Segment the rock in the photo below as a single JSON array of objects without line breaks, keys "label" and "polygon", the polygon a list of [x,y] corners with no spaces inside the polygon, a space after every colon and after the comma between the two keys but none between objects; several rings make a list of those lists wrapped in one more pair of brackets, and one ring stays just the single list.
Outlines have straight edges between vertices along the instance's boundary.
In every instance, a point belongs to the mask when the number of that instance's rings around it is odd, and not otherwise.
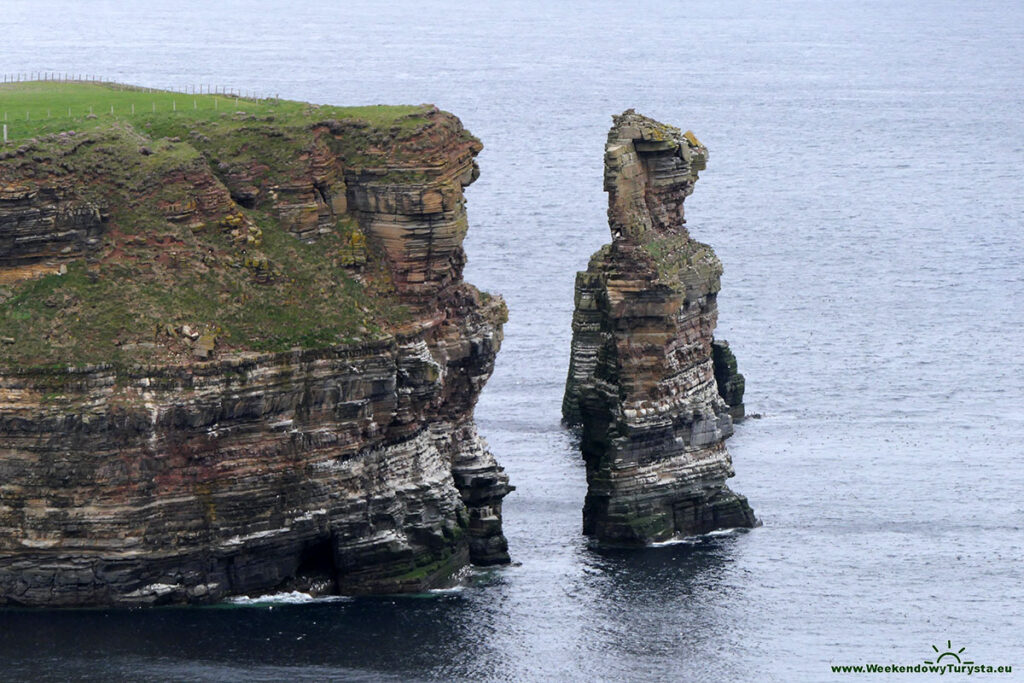
[{"label": "rock", "polygon": [[216,344],[216,338],[214,334],[207,332],[200,335],[196,341],[193,348],[195,357],[206,359],[212,355]]},{"label": "rock", "polygon": [[737,361],[727,341],[712,339],[712,356],[715,378],[719,393],[729,407],[729,411],[734,422],[741,422],[745,415],[745,408],[743,402],[743,396],[745,388],[745,377],[738,372]]},{"label": "rock", "polygon": [[40,264],[58,255],[65,258],[92,253],[96,250],[89,240],[100,235],[106,228],[100,207],[94,202],[83,199],[71,188],[60,182],[41,187],[11,186],[0,189],[0,268],[4,268]]},{"label": "rock", "polygon": [[581,449],[587,466],[588,492],[584,508],[584,531],[602,545],[639,545],[731,527],[752,527],[758,523],[745,498],[732,492],[724,483],[734,472],[724,441],[732,432],[730,409],[717,390],[712,357],[712,334],[715,326],[721,266],[710,247],[692,239],[685,227],[683,205],[706,163],[707,151],[695,136],[629,111],[614,117],[605,152],[605,188],[609,195],[609,222],[614,241],[593,255],[587,271],[577,274],[571,362],[562,412],[566,423],[582,427]]},{"label": "rock", "polygon": [[[364,162],[354,167],[345,166],[344,171],[348,210],[357,217],[360,228],[369,243],[384,250],[396,288],[403,299],[421,307],[426,306],[440,293],[461,279],[466,258],[462,245],[467,226],[463,189],[480,175],[474,158],[482,149],[482,144],[465,130],[456,119],[435,112],[432,125],[417,146],[432,150],[438,160],[428,168],[411,156],[403,164],[387,169],[382,176],[378,167],[367,167]],[[363,249],[360,239],[353,234],[351,246],[355,253],[354,262],[358,263]],[[349,124],[333,123],[331,129],[333,135],[347,134]]]},{"label": "rock", "polygon": [[339,255],[340,265],[344,267],[360,267],[366,264],[367,260],[367,241],[363,232],[355,228],[347,237],[344,242]]}]

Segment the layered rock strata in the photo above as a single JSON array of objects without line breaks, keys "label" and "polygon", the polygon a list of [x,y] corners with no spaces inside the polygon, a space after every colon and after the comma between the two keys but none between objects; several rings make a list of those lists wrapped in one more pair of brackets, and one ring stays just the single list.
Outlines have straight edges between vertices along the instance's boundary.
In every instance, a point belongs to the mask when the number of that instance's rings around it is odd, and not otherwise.
[{"label": "layered rock strata", "polygon": [[[264,352],[204,332],[205,354],[192,353],[191,341],[171,327],[121,330],[110,362],[25,362],[36,343],[42,359],[62,339],[43,330],[39,339],[13,337],[0,350],[0,605],[61,606],[209,603],[232,595],[293,589],[346,594],[415,591],[446,583],[467,564],[492,565],[510,561],[501,526],[501,500],[513,487],[476,431],[472,411],[499,349],[506,305],[461,280],[466,219],[462,189],[478,176],[474,158],[481,147],[455,117],[427,106],[402,130],[328,117],[294,125],[248,118],[225,127],[199,125],[185,141],[151,141],[132,130],[112,129],[36,141],[0,165],[0,273],[9,273],[11,310],[0,310],[0,323],[32,305],[33,268],[50,273],[84,268],[81,289],[70,295],[54,284],[56,304],[89,308],[74,298],[124,271],[125,253],[151,245],[151,219],[160,257],[218,277],[247,277],[244,294],[288,277],[288,263],[268,261],[260,246],[271,221],[302,243],[342,244],[326,274],[343,284],[324,295],[367,316],[365,324],[338,341]],[[241,133],[295,145],[280,166],[225,144]],[[105,158],[130,176],[98,179],[94,153],[103,145],[120,151]],[[371,310],[387,284],[394,303]],[[134,204],[115,199],[122,190],[137,198]],[[365,282],[355,302],[350,291]]]},{"label": "layered rock strata", "polygon": [[97,206],[68,195],[68,188],[57,186],[44,188],[9,186],[0,188],[0,285],[13,280],[22,273],[31,274],[38,272],[32,267],[46,259],[79,256],[98,245],[103,228],[103,218]]},{"label": "layered rock strata", "polygon": [[725,439],[732,434],[732,417],[716,383],[712,358],[712,334],[717,321],[716,300],[723,268],[711,248],[692,239],[685,226],[683,206],[707,160],[707,149],[692,135],[629,111],[615,118],[605,150],[605,189],[609,195],[609,223],[614,240],[592,256],[587,271],[577,274],[571,362],[563,406],[564,421],[582,427],[582,450],[587,469],[588,491],[583,513],[585,533],[606,545],[636,545],[733,527],[753,527],[757,522],[745,498],[732,492],[724,482],[734,474]]}]

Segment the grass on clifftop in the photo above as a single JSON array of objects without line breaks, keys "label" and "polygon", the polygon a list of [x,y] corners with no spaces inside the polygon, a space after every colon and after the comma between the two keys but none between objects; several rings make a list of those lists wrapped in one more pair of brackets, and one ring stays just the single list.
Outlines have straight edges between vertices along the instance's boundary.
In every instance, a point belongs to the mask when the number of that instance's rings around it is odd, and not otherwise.
[{"label": "grass on clifftop", "polygon": [[156,137],[177,135],[183,125],[198,121],[216,120],[239,111],[258,116],[273,115],[281,124],[308,123],[315,119],[358,119],[378,128],[415,126],[414,114],[422,107],[408,105],[390,106],[383,105],[350,107],[323,106],[287,100],[238,98],[224,95],[195,95],[108,84],[81,82],[40,82],[0,83],[0,123],[7,123],[9,140],[16,141],[70,130],[83,131],[109,125],[116,121],[124,121],[138,128],[147,127]]},{"label": "grass on clifftop", "polygon": [[[309,183],[307,160],[315,138],[311,124],[328,119],[356,121],[343,143],[359,151],[423,125],[423,106],[321,107],[298,102],[239,100],[237,115],[233,98],[209,95],[195,96],[80,83],[23,83],[0,85],[0,112],[22,110],[18,126],[8,120],[8,137],[22,138],[0,148],[0,187],[73,182],[75,197],[100,205],[110,216],[100,247],[86,256],[53,257],[49,275],[0,284],[0,366],[58,366],[105,362],[120,364],[193,360],[198,336],[215,338],[216,354],[235,351],[284,351],[295,347],[316,348],[375,338],[408,320],[408,312],[398,301],[382,257],[369,248],[365,267],[344,268],[354,238],[365,241],[350,215],[340,213],[333,228],[312,244],[303,243],[282,226],[269,198],[249,209],[233,203],[222,185],[216,190],[226,203],[188,220],[172,220],[173,206],[194,204],[198,182],[215,183],[237,165],[252,169],[269,184],[296,178]],[[57,262],[67,266],[65,275],[57,274]],[[231,233],[241,223],[244,235]],[[97,114],[88,118],[89,102]],[[74,129],[75,136],[55,134]]]}]

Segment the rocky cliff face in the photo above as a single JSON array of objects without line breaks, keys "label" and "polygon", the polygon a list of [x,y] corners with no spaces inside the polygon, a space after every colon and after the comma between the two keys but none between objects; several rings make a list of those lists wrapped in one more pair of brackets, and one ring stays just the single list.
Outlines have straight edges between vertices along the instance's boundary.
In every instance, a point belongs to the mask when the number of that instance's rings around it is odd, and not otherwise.
[{"label": "rocky cliff face", "polygon": [[210,121],[183,121],[161,138],[142,127],[115,126],[35,140],[0,155],[0,539],[0,604],[67,606],[212,602],[234,594],[295,589],[347,594],[412,591],[443,584],[468,563],[501,564],[509,559],[501,527],[501,501],[512,487],[475,429],[472,410],[500,345],[505,305],[461,281],[466,217],[462,189],[476,178],[479,143],[449,114],[423,106],[381,122],[312,107],[291,118],[236,115]]},{"label": "rocky cliff face", "polygon": [[724,440],[732,434],[732,419],[716,385],[712,357],[712,334],[717,321],[716,301],[722,267],[711,248],[690,238],[684,224],[683,206],[707,160],[707,151],[692,135],[629,111],[615,117],[605,150],[605,189],[609,195],[609,221],[614,241],[593,255],[587,271],[577,274],[571,362],[563,407],[565,422],[582,426],[582,452],[587,465],[588,491],[583,514],[585,533],[608,545],[635,545],[724,528],[755,526],[756,520],[745,498],[732,492],[724,482],[734,473]]}]

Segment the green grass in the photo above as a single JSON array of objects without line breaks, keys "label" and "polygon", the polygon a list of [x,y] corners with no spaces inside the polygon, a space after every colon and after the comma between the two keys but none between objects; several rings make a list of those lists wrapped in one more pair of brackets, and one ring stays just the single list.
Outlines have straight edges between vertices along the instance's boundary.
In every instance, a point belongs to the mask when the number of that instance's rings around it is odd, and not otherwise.
[{"label": "green grass", "polygon": [[[246,171],[257,185],[306,177],[308,152],[323,141],[313,129],[322,121],[347,121],[340,134],[325,136],[349,166],[353,158],[379,164],[407,152],[417,162],[415,145],[403,151],[403,135],[413,135],[429,122],[424,106],[331,107],[276,100],[241,100],[211,95],[194,96],[96,84],[47,82],[0,85],[0,112],[9,111],[8,132],[13,141],[0,151],[0,184],[73,183],[72,196],[102,206],[110,217],[100,250],[68,262],[68,272],[0,287],[0,336],[17,341],[0,345],[0,365],[43,367],[104,362],[123,364],[192,359],[193,342],[179,332],[184,325],[217,337],[217,351],[283,351],[294,347],[315,348],[377,338],[408,320],[408,311],[397,299],[382,255],[369,248],[368,261],[358,274],[344,267],[353,235],[362,238],[351,216],[340,215],[333,230],[311,245],[299,241],[277,222],[270,198],[252,208],[209,209],[189,222],[171,222],[167,207],[195,196],[194,179]],[[225,220],[239,215],[260,234],[255,244],[231,236]],[[71,129],[74,137],[54,135]]]},{"label": "green grass", "polygon": [[711,247],[692,239],[688,234],[671,234],[651,237],[641,243],[642,248],[650,255],[652,262],[658,273],[659,280],[673,288],[685,288],[694,282],[702,282],[719,277],[721,272],[721,265]]},{"label": "green grass", "polygon": [[416,125],[416,115],[423,107],[409,105],[340,107],[314,105],[290,100],[237,98],[223,95],[196,95],[98,83],[37,81],[0,84],[0,122],[8,124],[8,140],[15,141],[71,130],[82,131],[109,125],[116,121],[125,121],[136,127],[148,127],[157,135],[175,135],[191,123],[215,120],[239,112],[262,117],[271,116],[281,123],[309,123],[317,119],[348,119],[361,120],[376,128],[407,127]]},{"label": "green grass", "polygon": [[22,283],[8,300],[0,304],[0,337],[16,338],[17,343],[0,349],[0,361],[28,365],[105,363],[123,364],[135,361],[192,357],[192,342],[178,333],[183,325],[216,335],[219,350],[283,351],[295,347],[316,348],[380,337],[386,328],[407,318],[406,310],[386,291],[372,291],[337,266],[337,254],[343,242],[343,231],[326,236],[314,245],[303,244],[271,222],[263,219],[263,253],[284,272],[267,283],[256,283],[247,267],[199,267],[195,251],[181,253],[181,260],[163,263],[149,258],[144,246],[112,265],[88,266],[82,259],[71,263],[65,276],[55,274]]}]

